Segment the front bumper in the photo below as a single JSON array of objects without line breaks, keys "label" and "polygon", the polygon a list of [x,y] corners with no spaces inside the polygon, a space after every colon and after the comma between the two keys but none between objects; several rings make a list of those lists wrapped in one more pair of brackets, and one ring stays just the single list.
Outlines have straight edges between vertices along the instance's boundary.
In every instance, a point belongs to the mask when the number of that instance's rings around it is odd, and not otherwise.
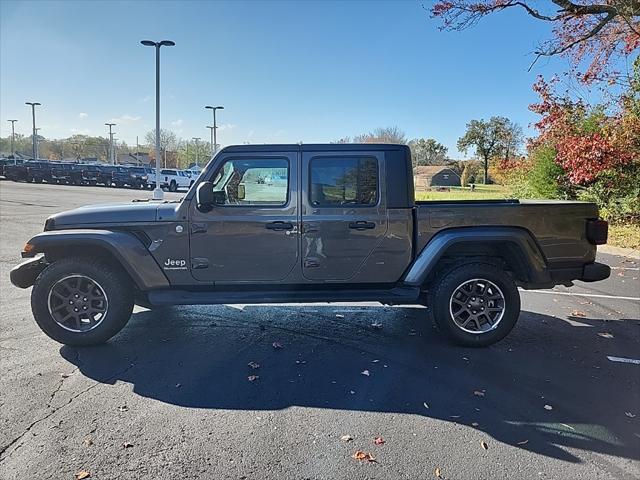
[{"label": "front bumper", "polygon": [[39,274],[46,268],[47,264],[43,256],[40,256],[21,263],[15,267],[10,272],[10,280],[12,284],[20,288],[27,288],[33,285]]}]

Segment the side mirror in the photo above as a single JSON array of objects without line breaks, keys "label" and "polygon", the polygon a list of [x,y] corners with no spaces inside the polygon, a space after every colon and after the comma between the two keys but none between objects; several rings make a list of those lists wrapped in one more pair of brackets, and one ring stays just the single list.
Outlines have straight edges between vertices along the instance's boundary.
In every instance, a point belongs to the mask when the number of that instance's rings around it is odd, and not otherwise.
[{"label": "side mirror", "polygon": [[213,184],[207,181],[199,184],[196,191],[196,197],[197,207],[200,211],[207,212],[211,210],[213,205],[215,201],[213,189]]},{"label": "side mirror", "polygon": [[237,196],[238,200],[244,200],[246,195],[246,191],[245,186],[244,184],[239,184],[238,187],[237,192]]}]

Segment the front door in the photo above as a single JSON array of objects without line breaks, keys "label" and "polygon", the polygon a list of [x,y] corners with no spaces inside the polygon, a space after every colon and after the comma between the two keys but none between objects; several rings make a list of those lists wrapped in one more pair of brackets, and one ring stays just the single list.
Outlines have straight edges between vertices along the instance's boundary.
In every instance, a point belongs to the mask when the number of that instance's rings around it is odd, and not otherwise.
[{"label": "front door", "polygon": [[192,274],[198,281],[222,283],[240,283],[273,282],[285,280],[299,264],[299,246],[298,235],[299,225],[297,185],[298,179],[298,152],[245,153],[220,154],[208,180],[214,183],[213,189],[218,203],[207,213],[198,210],[192,201],[190,235]]},{"label": "front door", "polygon": [[325,282],[330,281],[346,281],[355,278],[371,253],[383,239],[387,231],[386,196],[379,178],[384,178],[383,152],[370,151],[360,154],[355,151],[337,153],[304,151],[302,159],[303,171],[301,256],[303,276],[309,280]]}]

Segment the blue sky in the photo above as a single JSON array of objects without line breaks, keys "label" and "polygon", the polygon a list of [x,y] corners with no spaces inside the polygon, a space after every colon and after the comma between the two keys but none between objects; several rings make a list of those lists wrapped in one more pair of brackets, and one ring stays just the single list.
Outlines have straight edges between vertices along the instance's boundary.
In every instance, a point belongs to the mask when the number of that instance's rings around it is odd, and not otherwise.
[{"label": "blue sky", "polygon": [[398,125],[410,137],[434,137],[449,147],[451,156],[457,156],[455,145],[469,119],[505,115],[526,127],[536,118],[526,107],[537,99],[530,88],[538,73],[548,75],[566,68],[563,60],[540,61],[532,71],[527,73],[535,46],[548,36],[548,26],[517,11],[501,13],[464,32],[443,33],[418,1],[290,2],[117,2],[14,2],[3,0],[0,4],[0,98],[1,136],[10,132],[9,117],[18,119],[17,132],[30,134],[30,109],[23,102],[39,100],[38,125],[46,138],[63,138],[75,133],[106,135],[105,121],[115,121],[116,138],[132,144],[154,126],[154,50],[140,45],[140,39],[172,39],[177,46],[162,49],[162,127],[174,130],[181,138],[207,137],[212,113],[203,109],[206,103],[226,106],[219,114],[219,142],[224,145],[235,143],[325,142],[373,130],[377,127]]}]

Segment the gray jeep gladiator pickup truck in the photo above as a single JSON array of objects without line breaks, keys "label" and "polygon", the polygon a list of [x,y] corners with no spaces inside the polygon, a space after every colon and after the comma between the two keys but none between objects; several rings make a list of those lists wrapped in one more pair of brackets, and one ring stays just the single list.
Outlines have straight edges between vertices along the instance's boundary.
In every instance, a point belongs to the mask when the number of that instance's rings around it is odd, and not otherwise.
[{"label": "gray jeep gladiator pickup truck", "polygon": [[226,147],[213,158],[182,200],[161,202],[137,201],[126,204],[89,206],[57,214],[46,219],[43,232],[28,240],[21,255],[31,259],[11,270],[11,283],[22,288],[33,286],[31,300],[34,317],[41,329],[54,340],[74,346],[104,343],[126,325],[135,303],[150,308],[161,305],[282,302],[376,301],[385,304],[424,304],[441,332],[458,345],[487,346],[501,339],[511,331],[520,313],[519,289],[551,288],[559,284],[570,286],[574,280],[597,281],[609,277],[610,267],[595,262],[596,246],[607,242],[607,223],[599,219],[596,205],[582,202],[497,200],[415,202],[410,149],[401,145],[332,144],[328,145],[247,145]]}]

